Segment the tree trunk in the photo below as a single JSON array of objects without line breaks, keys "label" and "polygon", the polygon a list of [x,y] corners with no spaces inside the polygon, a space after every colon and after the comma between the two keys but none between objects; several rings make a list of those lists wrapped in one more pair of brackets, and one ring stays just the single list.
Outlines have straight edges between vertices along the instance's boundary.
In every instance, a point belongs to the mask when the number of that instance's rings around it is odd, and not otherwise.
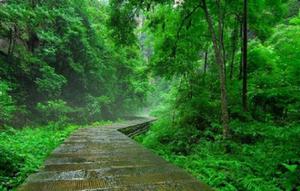
[{"label": "tree trunk", "polygon": [[243,24],[241,19],[240,24],[240,37],[241,41],[240,39],[241,43],[240,41],[241,45],[241,51],[240,49],[241,53],[240,60],[239,75],[239,80],[241,80],[243,75]]},{"label": "tree trunk", "polygon": [[226,82],[226,77],[227,79],[226,70],[226,52],[224,42],[224,12],[221,8],[221,0],[217,0],[216,3],[217,3],[218,13],[218,37],[219,45],[222,56],[222,62],[224,66],[223,66],[225,78],[225,84]]},{"label": "tree trunk", "polygon": [[247,85],[248,87],[247,80],[247,57],[248,39],[248,4],[248,0],[244,0],[244,4],[243,23],[243,61],[243,82],[242,99],[243,109],[244,111],[248,111],[248,100],[247,93],[248,95]]},{"label": "tree trunk", "polygon": [[204,56],[204,75],[206,75],[208,63],[208,51],[205,51]]},{"label": "tree trunk", "polygon": [[16,43],[16,36],[17,28],[14,24],[13,28],[10,29],[10,37],[9,41],[8,54],[10,56],[14,54],[15,47]]},{"label": "tree trunk", "polygon": [[[227,98],[226,83],[224,65],[225,67],[224,60],[224,55],[222,55],[222,50],[223,48],[221,42],[217,40],[223,38],[221,37],[217,38],[216,32],[213,25],[213,21],[211,16],[208,10],[208,8],[206,4],[206,0],[200,0],[200,2],[204,11],[209,30],[211,34],[213,46],[215,54],[215,58],[218,65],[219,75],[220,80],[221,100],[222,123],[223,127],[223,133],[224,139],[226,139],[230,136],[229,127],[229,116],[228,111]],[[220,19],[220,14],[218,24],[219,34],[217,35],[222,35],[220,32],[222,27],[222,23],[220,23],[221,17]]]},{"label": "tree trunk", "polygon": [[234,64],[236,51],[237,47],[238,33],[238,24],[239,22],[237,17],[233,32],[232,33],[232,52],[231,59],[230,68],[230,72],[229,77],[230,75],[230,80],[232,80],[234,75]]},{"label": "tree trunk", "polygon": [[10,31],[9,44],[7,52],[8,55],[11,55],[12,49],[13,40],[14,36],[13,33],[13,29],[11,27]]}]

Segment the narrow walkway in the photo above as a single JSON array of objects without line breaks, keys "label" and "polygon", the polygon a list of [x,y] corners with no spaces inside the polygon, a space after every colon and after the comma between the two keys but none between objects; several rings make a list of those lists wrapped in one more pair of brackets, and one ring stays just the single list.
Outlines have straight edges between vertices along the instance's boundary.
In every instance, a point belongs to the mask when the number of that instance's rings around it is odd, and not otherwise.
[{"label": "narrow walkway", "polygon": [[127,123],[117,124],[110,126],[95,128],[89,128],[81,129],[76,132],[70,137],[58,148],[52,153],[38,173],[29,176],[25,184],[18,189],[20,191],[75,191],[79,190],[84,191],[167,191],[205,191],[211,189],[198,181],[180,168],[170,164],[152,152],[146,149],[125,135],[118,131],[118,129],[147,122],[148,121],[134,120]]}]

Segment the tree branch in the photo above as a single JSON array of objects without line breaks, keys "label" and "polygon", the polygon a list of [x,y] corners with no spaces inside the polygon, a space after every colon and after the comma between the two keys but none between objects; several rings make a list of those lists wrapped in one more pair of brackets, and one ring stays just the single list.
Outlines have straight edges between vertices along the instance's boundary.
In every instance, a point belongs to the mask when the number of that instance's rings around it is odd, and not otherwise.
[{"label": "tree branch", "polygon": [[180,33],[184,25],[184,24],[188,18],[189,19],[200,7],[201,9],[201,5],[200,4],[198,5],[192,9],[192,11],[187,14],[182,20],[180,25],[176,33],[176,40],[174,46],[173,52],[172,53],[174,57],[175,57],[177,49],[177,44],[179,40],[180,36]]}]

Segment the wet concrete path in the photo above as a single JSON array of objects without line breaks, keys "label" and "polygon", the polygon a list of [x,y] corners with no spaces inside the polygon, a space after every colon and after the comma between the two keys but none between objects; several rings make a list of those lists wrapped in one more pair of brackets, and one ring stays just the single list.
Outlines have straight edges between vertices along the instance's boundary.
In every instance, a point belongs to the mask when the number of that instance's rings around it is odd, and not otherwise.
[{"label": "wet concrete path", "polygon": [[96,128],[88,128],[80,129],[73,134],[59,147],[51,154],[39,172],[28,177],[27,181],[17,190],[22,191],[112,191],[193,191],[205,191],[211,189],[198,181],[180,168],[170,164],[163,159],[120,132],[117,130],[130,126],[135,126],[139,124],[144,124],[152,119],[142,119]]}]

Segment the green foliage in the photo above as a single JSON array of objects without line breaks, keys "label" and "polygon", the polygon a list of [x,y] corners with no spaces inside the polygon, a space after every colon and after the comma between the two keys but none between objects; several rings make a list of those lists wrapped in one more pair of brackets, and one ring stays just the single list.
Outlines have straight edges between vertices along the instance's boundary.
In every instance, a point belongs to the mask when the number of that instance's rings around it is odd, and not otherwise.
[{"label": "green foliage", "polygon": [[66,84],[66,80],[64,77],[64,76],[56,74],[53,68],[52,68],[48,66],[44,66],[44,67],[40,69],[41,74],[42,72],[42,76],[41,78],[37,78],[36,83],[38,87],[38,91],[41,92],[46,92],[49,97],[55,97],[59,96],[63,85]]},{"label": "green foliage", "polygon": [[294,18],[290,20],[290,24],[284,25],[280,25],[276,28],[276,32],[275,33],[270,40],[268,43],[273,45],[275,50],[279,57],[279,63],[280,63],[279,67],[285,72],[286,76],[285,80],[286,80],[294,85],[299,85],[300,83],[298,76],[299,78],[300,57],[297,53],[299,50],[300,40],[299,35],[300,23],[296,21],[300,19],[300,14],[299,16]]},{"label": "green foliage", "polygon": [[276,54],[272,48],[273,47],[267,47],[256,41],[252,41],[250,45],[250,50],[248,54],[249,58],[249,66],[248,70],[251,74],[252,73],[256,71],[267,72],[271,72],[273,68],[274,68],[276,64],[278,59]]},{"label": "green foliage", "polygon": [[[202,132],[193,130],[193,127],[188,126],[184,126],[177,128],[173,126],[169,119],[161,119],[153,125],[147,134],[136,138],[147,147],[152,149],[169,161],[177,165],[186,169],[200,180],[205,182],[218,190],[292,190],[300,187],[299,182],[300,178],[299,173],[299,137],[300,125],[292,125],[283,127],[262,123],[242,123],[238,121],[231,122],[231,126],[234,130],[233,135],[233,140],[227,143],[229,148],[226,153],[224,146],[224,142],[214,132],[216,127],[212,127]],[[185,153],[187,145],[190,149],[190,153]],[[195,138],[196,141],[192,142],[189,140]],[[211,142],[212,138],[216,141]],[[181,144],[185,144],[182,148]]]},{"label": "green foliage", "polygon": [[[177,11],[167,4],[155,6],[155,11],[148,13],[148,18],[146,21],[145,30],[150,37],[148,38],[150,46],[153,46],[155,50],[155,54],[152,56],[150,66],[153,73],[168,78],[172,78],[172,76],[181,76],[186,75],[195,68],[199,66],[199,49],[204,49],[207,45],[203,43],[204,39],[203,35],[206,33],[203,23],[198,23],[195,25],[189,25],[180,19],[185,16],[185,12]],[[189,20],[195,19],[199,16],[199,12],[196,12]]]},{"label": "green foliage", "polygon": [[67,105],[65,101],[61,100],[50,100],[52,101],[48,101],[44,104],[45,103],[38,103],[37,106],[37,110],[42,114],[40,115],[44,117],[43,119],[46,121],[50,121],[54,122],[64,120],[68,119],[67,118],[67,114],[71,112],[72,112],[72,108],[68,106]]},{"label": "green foliage", "polygon": [[13,116],[14,111],[16,110],[15,105],[15,104],[12,99],[12,98],[9,94],[10,87],[9,86],[5,81],[0,81],[0,117],[0,125],[1,125],[6,122],[10,120]]},{"label": "green foliage", "polygon": [[[115,119],[122,115],[128,115],[145,104],[147,96],[154,114],[160,118],[146,135],[137,137],[138,140],[170,161],[190,171],[193,175],[220,190],[300,190],[299,170],[300,72],[300,23],[299,2],[295,0],[257,0],[249,1],[249,29],[248,72],[248,99],[249,109],[246,113],[241,107],[242,76],[243,70],[241,66],[242,46],[240,32],[243,19],[243,1],[223,0],[184,1],[181,5],[174,6],[174,1],[150,0],[112,0],[108,1],[89,0],[33,1],[11,0],[0,2],[0,124],[5,129],[8,124],[23,126],[27,123],[51,122],[49,126],[41,128],[26,128],[20,131],[9,128],[0,133],[0,173],[1,189],[10,189],[21,183],[29,173],[34,172],[52,149],[53,149],[78,126],[66,126],[67,122],[87,123],[104,119]],[[219,71],[215,56],[217,44],[225,65],[226,85],[222,84],[223,92],[227,91],[231,139],[222,141],[220,87]],[[203,1],[207,3],[207,11],[213,24],[212,29],[208,28],[209,20],[204,11]],[[211,30],[216,30],[217,43],[212,42]],[[103,122],[94,122],[95,127]],[[149,87],[149,80],[153,86]]]},{"label": "green foliage", "polygon": [[[96,120],[103,118],[117,118],[123,111],[130,112],[135,110],[142,105],[148,88],[147,76],[143,74],[143,59],[140,53],[135,32],[135,23],[134,16],[130,8],[123,5],[108,4],[97,0],[90,1],[86,0],[82,1],[75,0],[67,1],[34,1],[30,2],[14,0],[2,2],[0,7],[0,37],[1,41],[0,58],[0,77],[14,87],[12,96],[17,106],[24,108],[26,115],[19,119],[21,124],[31,121],[39,120],[35,110],[38,103],[46,103],[52,100],[64,100],[68,107],[74,108],[74,112],[70,115],[72,119],[79,119],[83,121]],[[47,114],[44,121],[49,120],[49,115]],[[116,5],[121,9],[114,9]]]},{"label": "green foliage", "polygon": [[128,3],[126,3],[122,0],[109,0],[111,9],[109,21],[109,25],[111,26],[112,30],[112,34],[111,34],[113,38],[118,44],[123,45],[128,45],[133,44],[136,40],[136,36],[134,33],[134,29],[136,25],[135,19],[135,15],[132,12],[132,10]]},{"label": "green foliage", "polygon": [[[18,185],[22,184],[29,175],[35,172],[37,172],[45,160],[54,149],[58,146],[73,132],[80,128],[91,127],[90,125],[81,126],[68,124],[63,124],[59,122],[55,122],[44,126],[34,127],[24,127],[21,131],[7,126],[5,130],[0,132],[0,190],[8,190],[15,189]],[[109,125],[113,123],[110,121],[98,121],[91,124],[94,127],[98,127],[104,125]],[[49,105],[55,105],[54,103]]]},{"label": "green foliage", "polygon": [[157,77],[154,81],[157,86],[150,100],[154,103],[153,112],[159,119],[146,134],[135,138],[147,147],[153,150],[171,162],[186,169],[199,179],[207,183],[218,190],[300,190],[299,151],[300,140],[299,133],[300,129],[299,122],[300,101],[299,82],[299,46],[299,16],[288,12],[291,8],[299,10],[299,5],[294,1],[273,1],[265,0],[249,1],[249,22],[248,77],[248,92],[249,112],[244,112],[241,105],[242,71],[240,64],[242,53],[238,50],[242,47],[238,33],[241,22],[242,1],[221,1],[220,8],[215,1],[206,0],[210,14],[217,30],[218,17],[224,10],[223,27],[223,39],[216,39],[222,41],[224,48],[223,52],[226,66],[226,75],[230,121],[231,138],[227,140],[222,140],[222,128],[220,124],[220,105],[218,72],[210,39],[202,9],[197,7],[198,1],[186,1],[180,6],[173,8],[173,4],[169,2],[162,3],[157,1],[151,1],[153,7],[147,10],[144,31],[148,36],[148,45],[154,49],[153,54],[150,58],[149,70]]},{"label": "green foliage", "polygon": [[[106,105],[110,104],[111,102],[110,98],[105,96],[96,97],[90,96],[88,96],[87,99],[87,111],[85,111],[89,113],[89,115],[91,118],[93,118],[89,120],[93,121],[98,118],[101,117],[102,108]],[[94,118],[94,120],[91,120],[93,119]]]},{"label": "green foliage", "polygon": [[0,176],[1,188],[5,190],[5,188],[9,190],[15,188],[25,180],[28,175],[32,173],[37,171],[44,161],[47,156],[72,132],[80,126],[68,125],[61,127],[59,131],[57,126],[53,124],[44,127],[34,128],[25,128],[21,130],[16,130],[12,128],[8,128],[5,132],[0,132]]},{"label": "green foliage", "polygon": [[[249,57],[251,88],[249,93],[252,100],[254,112],[253,112],[256,117],[260,119],[267,118],[266,114],[270,114],[277,120],[285,120],[288,118],[295,120],[299,120],[299,115],[297,114],[300,108],[299,103],[300,99],[298,85],[299,87],[299,57],[298,53],[299,39],[297,34],[300,26],[293,24],[283,26],[279,25],[273,36],[268,41],[266,45],[264,45],[256,41],[252,42],[250,48]],[[296,17],[290,20],[292,22],[299,17]]]}]

